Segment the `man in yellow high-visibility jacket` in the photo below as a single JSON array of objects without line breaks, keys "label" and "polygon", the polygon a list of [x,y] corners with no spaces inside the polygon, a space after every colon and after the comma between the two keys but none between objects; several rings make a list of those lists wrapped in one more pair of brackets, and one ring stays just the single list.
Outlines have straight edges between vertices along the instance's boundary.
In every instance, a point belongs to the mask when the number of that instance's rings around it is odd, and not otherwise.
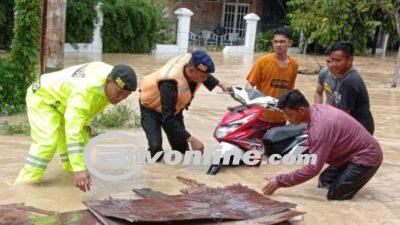
[{"label": "man in yellow high-visibility jacket", "polygon": [[137,86],[136,74],[132,68],[126,65],[119,65],[113,66],[100,62],[93,62],[67,68],[57,72],[42,75],[39,83],[32,84],[28,89],[26,98],[28,115],[33,143],[30,148],[24,167],[18,175],[16,182],[35,182],[40,181],[48,164],[51,160],[56,150],[59,154],[64,169],[74,172],[74,185],[84,191],[90,190],[91,181],[83,157],[83,150],[89,139],[88,132],[91,119],[104,110],[108,104],[116,104],[128,97],[131,92],[136,90]]}]

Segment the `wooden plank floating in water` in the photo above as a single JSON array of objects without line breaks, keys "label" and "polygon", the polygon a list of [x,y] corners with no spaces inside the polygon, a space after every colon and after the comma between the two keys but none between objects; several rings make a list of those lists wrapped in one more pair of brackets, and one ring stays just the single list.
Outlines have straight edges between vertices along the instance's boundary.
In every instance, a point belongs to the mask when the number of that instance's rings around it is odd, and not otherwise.
[{"label": "wooden plank floating in water", "polygon": [[274,214],[288,210],[297,206],[292,203],[274,201],[253,190],[239,184],[229,186],[225,188],[210,188],[206,191],[202,192],[191,193],[184,195],[169,196],[134,200],[121,200],[113,199],[98,201],[85,201],[84,204],[92,211],[104,217],[116,218],[132,222],[168,222],[212,220],[216,221],[221,220],[241,220],[252,219]]},{"label": "wooden plank floating in water", "polygon": [[23,203],[13,203],[15,204],[0,205],[0,224],[6,224],[10,225],[17,224],[22,224],[26,223],[37,214],[48,215],[53,215],[57,214],[57,212],[39,209],[31,206],[27,206]]},{"label": "wooden plank floating in water", "polygon": [[23,206],[25,204],[21,203],[17,203],[15,204],[1,205],[0,208],[0,224],[10,224],[8,225],[18,224],[26,222],[30,220],[30,214],[29,212],[25,210],[21,210],[19,207]]},{"label": "wooden plank floating in water", "polygon": [[143,198],[152,198],[159,197],[168,196],[168,195],[161,192],[155,191],[149,188],[144,188],[140,189],[132,189],[132,191],[138,195]]},{"label": "wooden plank floating in water", "polygon": [[[33,219],[30,220],[26,225],[36,224],[45,225],[98,225],[102,225],[103,223],[98,220],[93,214],[88,211],[90,210],[78,210],[80,211],[75,211],[62,213],[50,216],[42,217],[37,217]],[[122,225],[120,224],[114,224],[117,225]]]},{"label": "wooden plank floating in water", "polygon": [[[241,185],[234,185],[223,188],[212,188],[189,178],[178,177],[176,179],[191,187],[180,191],[188,194],[171,196],[165,194],[148,188],[138,189],[133,189],[134,192],[145,199],[137,200],[117,200],[89,201],[85,204],[94,205],[87,210],[83,210],[61,213],[43,210],[21,204],[13,204],[4,206],[0,206],[0,224],[23,225],[39,224],[44,225],[103,225],[150,224],[201,225],[210,225],[214,224],[229,225],[252,225],[293,224],[288,220],[305,213],[292,210],[296,205],[291,203],[279,202],[270,199],[248,188]],[[34,212],[44,214],[54,214],[50,216],[38,217],[31,219],[30,212]],[[104,207],[110,214],[114,213],[118,216],[109,216],[100,212],[97,206]],[[152,220],[137,220],[136,213],[142,217],[147,217]],[[142,201],[141,205],[137,206],[138,201]]]}]

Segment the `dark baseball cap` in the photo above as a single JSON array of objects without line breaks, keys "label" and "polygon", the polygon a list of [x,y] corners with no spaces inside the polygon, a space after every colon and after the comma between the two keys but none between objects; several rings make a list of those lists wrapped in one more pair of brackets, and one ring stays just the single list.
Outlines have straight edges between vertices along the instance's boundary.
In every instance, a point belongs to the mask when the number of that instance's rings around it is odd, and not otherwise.
[{"label": "dark baseball cap", "polygon": [[137,79],[135,71],[129,66],[124,64],[115,65],[110,74],[111,78],[116,84],[116,85],[122,89],[130,91],[135,91],[137,87]]},{"label": "dark baseball cap", "polygon": [[191,66],[192,65],[201,71],[207,73],[212,73],[215,71],[215,67],[213,62],[210,56],[205,52],[201,50],[197,50],[192,52],[192,56],[190,62]]}]

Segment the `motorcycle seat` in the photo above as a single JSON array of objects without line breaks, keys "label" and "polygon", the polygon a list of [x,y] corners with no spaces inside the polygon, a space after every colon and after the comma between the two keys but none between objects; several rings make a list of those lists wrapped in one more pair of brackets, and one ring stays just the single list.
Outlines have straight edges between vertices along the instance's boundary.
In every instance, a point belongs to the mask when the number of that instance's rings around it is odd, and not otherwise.
[{"label": "motorcycle seat", "polygon": [[304,132],[307,126],[306,124],[294,125],[290,124],[283,126],[279,127],[275,127],[268,130],[264,136],[263,139],[264,144],[268,145],[269,144],[273,144],[287,139],[292,138],[301,134]]}]

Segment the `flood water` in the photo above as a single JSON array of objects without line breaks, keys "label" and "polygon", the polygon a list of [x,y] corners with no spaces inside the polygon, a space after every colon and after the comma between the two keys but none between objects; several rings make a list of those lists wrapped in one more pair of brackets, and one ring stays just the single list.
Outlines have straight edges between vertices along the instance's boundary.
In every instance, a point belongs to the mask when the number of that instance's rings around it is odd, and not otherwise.
[{"label": "flood water", "polygon": [[[368,88],[376,128],[375,135],[382,147],[384,154],[383,164],[368,184],[357,194],[353,200],[341,202],[329,202],[326,198],[326,189],[317,189],[317,177],[296,187],[279,189],[271,198],[281,201],[288,201],[298,204],[297,210],[306,212],[303,218],[303,224],[400,224],[400,189],[399,185],[400,173],[400,88],[390,88],[391,77],[395,62],[394,57],[381,58],[365,57],[356,57],[354,66],[361,73]],[[109,196],[127,198],[134,198],[131,188],[151,188],[169,194],[179,194],[179,189],[187,187],[175,179],[177,175],[189,177],[214,187],[240,183],[261,192],[264,177],[272,177],[284,172],[289,172],[297,168],[285,166],[239,167],[225,169],[215,176],[206,176],[207,166],[170,166],[163,164],[147,165],[130,179],[122,182],[107,182],[93,177],[94,186],[91,192],[83,193],[72,185],[73,176],[60,168],[59,160],[56,156],[46,171],[43,183],[36,185],[13,185],[13,181],[24,163],[31,141],[28,136],[0,136],[0,204],[20,202],[47,210],[66,211],[85,208],[81,202],[85,200],[104,198]],[[228,106],[238,104],[228,96],[220,93],[218,88],[212,92],[202,88],[185,114],[185,124],[190,133],[208,144],[216,144],[211,134],[218,122],[225,113]],[[65,66],[88,62],[96,59],[112,64],[125,63],[131,65],[137,73],[140,79],[163,65],[170,57],[157,57],[153,55],[105,54],[101,56],[81,55],[72,54],[65,57]],[[262,54],[238,56],[225,56],[221,53],[210,53],[216,65],[215,76],[222,81],[237,85],[244,85],[246,76],[254,63]],[[313,103],[313,96],[318,76],[306,75],[298,75],[296,85],[306,96]],[[324,57],[317,57],[298,55],[297,58],[301,68],[317,68],[316,59],[321,65],[325,65]],[[129,129],[139,142],[146,143],[142,129]],[[128,100],[136,109],[138,105],[138,93],[133,93]]]}]

